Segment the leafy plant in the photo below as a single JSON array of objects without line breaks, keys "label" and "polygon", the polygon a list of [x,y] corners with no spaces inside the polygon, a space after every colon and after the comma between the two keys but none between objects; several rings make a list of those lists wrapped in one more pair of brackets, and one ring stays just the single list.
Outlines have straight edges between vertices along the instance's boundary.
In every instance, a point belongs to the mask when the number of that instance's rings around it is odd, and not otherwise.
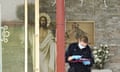
[{"label": "leafy plant", "polygon": [[95,64],[96,68],[103,69],[104,68],[104,64],[109,60],[109,50],[108,45],[104,45],[102,44],[98,47],[94,47],[93,53],[95,61]]}]

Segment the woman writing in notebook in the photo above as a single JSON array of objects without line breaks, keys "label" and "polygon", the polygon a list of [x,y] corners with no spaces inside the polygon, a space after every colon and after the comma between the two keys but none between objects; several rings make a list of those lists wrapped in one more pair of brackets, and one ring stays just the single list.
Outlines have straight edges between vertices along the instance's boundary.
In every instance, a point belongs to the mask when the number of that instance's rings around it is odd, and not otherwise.
[{"label": "woman writing in notebook", "polygon": [[66,53],[66,62],[68,62],[70,66],[70,67],[68,71],[69,72],[91,72],[91,68],[94,62],[93,56],[90,48],[88,45],[88,37],[86,36],[79,36],[78,41],[79,42],[70,44]]}]

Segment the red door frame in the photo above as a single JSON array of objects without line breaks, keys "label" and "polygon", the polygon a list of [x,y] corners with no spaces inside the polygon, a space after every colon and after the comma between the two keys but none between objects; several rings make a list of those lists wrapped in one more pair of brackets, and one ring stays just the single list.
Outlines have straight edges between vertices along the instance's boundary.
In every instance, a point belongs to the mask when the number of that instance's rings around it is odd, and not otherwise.
[{"label": "red door frame", "polygon": [[56,0],[56,31],[57,45],[57,67],[56,72],[65,72],[65,15],[64,8],[65,10],[64,5],[64,0]]}]

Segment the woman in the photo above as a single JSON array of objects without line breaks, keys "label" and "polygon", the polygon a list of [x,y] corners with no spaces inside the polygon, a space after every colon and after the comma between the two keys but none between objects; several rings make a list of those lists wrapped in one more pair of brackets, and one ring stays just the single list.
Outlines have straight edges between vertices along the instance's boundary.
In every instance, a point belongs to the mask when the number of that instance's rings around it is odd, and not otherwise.
[{"label": "woman", "polygon": [[69,70],[67,71],[70,72],[91,72],[91,68],[94,62],[93,56],[90,48],[88,45],[88,37],[86,36],[81,36],[78,38],[78,42],[76,43],[74,43],[70,44],[66,53],[66,62],[68,62],[70,66]]}]

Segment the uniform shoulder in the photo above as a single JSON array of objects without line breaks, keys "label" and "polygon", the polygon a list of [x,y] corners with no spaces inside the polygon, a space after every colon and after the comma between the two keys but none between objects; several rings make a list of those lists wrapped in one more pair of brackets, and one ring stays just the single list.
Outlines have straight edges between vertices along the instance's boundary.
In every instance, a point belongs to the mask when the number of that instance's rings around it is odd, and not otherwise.
[{"label": "uniform shoulder", "polygon": [[75,43],[71,43],[70,46],[75,46],[79,44],[77,43],[76,41]]},{"label": "uniform shoulder", "polygon": [[72,50],[74,48],[79,44],[77,43],[71,43],[70,45],[69,43],[68,50]]},{"label": "uniform shoulder", "polygon": [[88,46],[87,44],[87,48],[90,48],[89,44]]},{"label": "uniform shoulder", "polygon": [[88,44],[86,48],[91,51],[91,48]]}]

